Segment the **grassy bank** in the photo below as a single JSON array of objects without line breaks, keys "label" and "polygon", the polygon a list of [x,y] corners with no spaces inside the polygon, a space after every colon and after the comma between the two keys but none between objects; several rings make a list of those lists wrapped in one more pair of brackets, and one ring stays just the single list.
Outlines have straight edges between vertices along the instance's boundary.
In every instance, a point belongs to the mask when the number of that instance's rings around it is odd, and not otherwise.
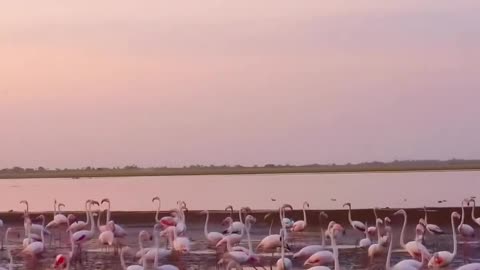
[{"label": "grassy bank", "polygon": [[232,167],[224,166],[194,166],[179,168],[138,168],[133,166],[129,166],[124,168],[92,168],[52,170],[42,168],[34,169],[25,169],[17,167],[10,169],[6,169],[0,170],[0,179],[37,178],[83,178],[106,177],[160,176],[203,175],[231,175],[254,174],[286,174],[309,173],[349,173],[372,172],[405,172],[470,170],[480,170],[480,162],[474,161],[410,161],[406,162],[380,163],[376,162],[359,164],[333,165],[282,166],[276,165],[268,165],[260,167],[252,167],[236,166]]}]

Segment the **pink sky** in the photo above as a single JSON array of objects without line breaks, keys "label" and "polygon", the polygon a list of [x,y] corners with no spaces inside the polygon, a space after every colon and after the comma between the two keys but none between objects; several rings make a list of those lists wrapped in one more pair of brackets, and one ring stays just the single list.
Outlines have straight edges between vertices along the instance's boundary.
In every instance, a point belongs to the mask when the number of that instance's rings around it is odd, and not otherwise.
[{"label": "pink sky", "polygon": [[292,1],[201,1],[185,4],[162,1],[142,1],[142,5],[128,1],[104,1],[95,4],[83,2],[71,3],[46,0],[24,3],[20,1],[0,3],[0,119],[2,123],[0,146],[0,167],[21,166],[73,167],[94,166],[211,164],[320,163],[423,158],[480,158],[479,138],[480,92],[480,36],[479,1],[420,1],[304,1],[300,4]]}]

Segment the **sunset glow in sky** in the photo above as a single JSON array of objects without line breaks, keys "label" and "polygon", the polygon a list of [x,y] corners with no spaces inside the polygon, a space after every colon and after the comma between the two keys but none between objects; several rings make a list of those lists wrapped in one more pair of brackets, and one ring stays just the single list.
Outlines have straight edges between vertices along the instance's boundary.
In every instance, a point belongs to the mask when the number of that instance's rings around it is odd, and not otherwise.
[{"label": "sunset glow in sky", "polygon": [[186,3],[166,1],[130,1],[72,2],[48,1],[11,1],[0,4],[0,120],[2,124],[0,144],[0,166],[47,167],[120,166],[129,164],[181,166],[190,164],[339,163],[379,160],[414,159],[480,158],[480,75],[480,2],[463,0],[341,1],[197,1]]}]

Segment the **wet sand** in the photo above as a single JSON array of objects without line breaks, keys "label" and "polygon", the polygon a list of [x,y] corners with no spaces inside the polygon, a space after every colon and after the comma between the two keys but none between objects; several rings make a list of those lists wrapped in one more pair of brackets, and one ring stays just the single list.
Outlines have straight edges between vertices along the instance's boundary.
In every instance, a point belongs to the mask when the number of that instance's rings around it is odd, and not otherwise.
[{"label": "wet sand", "polygon": [[[192,243],[190,255],[174,256],[163,262],[176,265],[181,269],[216,269],[216,263],[220,257],[215,250],[209,249],[203,235],[204,217],[197,212],[189,212],[187,216],[188,236]],[[341,269],[384,269],[386,256],[376,258],[373,265],[369,265],[366,250],[354,247],[358,240],[362,238],[361,234],[352,230],[348,223],[346,210],[337,210],[335,211],[327,211],[330,220],[334,220],[344,225],[347,230],[346,235],[339,239]],[[0,217],[19,234],[12,233],[10,244],[13,248],[15,269],[49,269],[56,255],[60,253],[67,253],[70,249],[65,242],[62,247],[49,248],[34,267],[19,255],[23,233],[23,223],[20,213],[3,213]],[[140,230],[152,231],[154,212],[129,213],[125,212],[113,212],[112,217],[116,222],[126,228],[129,235],[123,242],[137,251],[138,247],[137,235]],[[461,209],[438,209],[439,211],[429,212],[429,222],[440,226],[446,231],[445,235],[436,236],[426,235],[426,245],[431,251],[452,250],[452,243],[451,226],[449,217],[452,210],[458,211]],[[111,252],[105,252],[95,240],[90,242],[83,250],[87,250],[87,258],[82,264],[78,264],[71,269],[121,269],[119,257]],[[308,230],[302,233],[289,233],[289,243],[294,253],[308,244],[321,244],[318,217],[318,211],[310,210],[308,214],[309,224]],[[464,243],[459,244],[459,253],[454,262],[449,269],[453,269],[467,261],[480,261],[480,244],[474,239],[469,245],[466,256],[464,256]],[[252,213],[258,219],[252,230],[252,239],[254,247],[267,235],[270,223],[263,220],[264,211]],[[403,220],[400,216],[391,217],[394,231],[394,252],[392,258],[392,264],[402,259],[408,259],[408,254],[402,251],[399,245],[400,226]],[[421,209],[408,209],[409,221],[405,237],[409,241],[413,239],[414,227],[419,218],[424,216]],[[212,213],[208,231],[222,231],[220,221],[228,214],[220,211]],[[367,221],[370,225],[374,220],[372,210],[353,210],[352,215],[355,220]],[[276,253],[273,261],[270,254],[261,254],[262,264],[268,266],[271,260],[274,264],[280,255]],[[302,211],[293,212],[287,212],[287,216],[296,220],[302,219]],[[379,217],[392,216],[394,210],[380,210]],[[303,269],[304,260],[294,261],[295,269]],[[0,265],[4,266],[8,263],[5,250],[3,251]],[[134,264],[132,256],[126,256],[127,265]],[[279,227],[276,219],[273,232],[278,232]],[[467,214],[466,221],[475,228]],[[242,246],[247,247],[246,237],[242,242]],[[79,215],[80,219],[84,219],[84,215]],[[153,241],[145,245],[153,245]],[[286,255],[291,257],[291,252]],[[327,224],[327,220],[321,223]],[[466,213],[470,213],[468,208]]]}]

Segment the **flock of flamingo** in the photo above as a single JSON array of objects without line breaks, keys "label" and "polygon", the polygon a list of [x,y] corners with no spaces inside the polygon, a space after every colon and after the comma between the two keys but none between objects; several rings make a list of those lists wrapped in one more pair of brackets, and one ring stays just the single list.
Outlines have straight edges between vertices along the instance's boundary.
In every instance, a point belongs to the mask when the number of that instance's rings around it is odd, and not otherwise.
[{"label": "flock of flamingo", "polygon": [[[177,207],[167,215],[160,218],[160,199],[156,196],[151,202],[158,203],[153,226],[153,234],[143,230],[138,233],[138,250],[128,247],[123,240],[127,237],[127,230],[112,220],[110,210],[110,199],[104,199],[99,202],[91,199],[85,202],[85,220],[81,220],[72,214],[65,215],[63,210],[65,205],[54,200],[53,219],[46,224],[46,215],[39,215],[32,219],[27,201],[19,202],[25,206],[24,215],[24,236],[21,254],[27,259],[35,260],[49,249],[62,244],[62,236],[65,236],[63,243],[68,243],[70,247],[69,254],[58,254],[52,261],[51,269],[69,269],[76,264],[82,264],[84,257],[89,253],[85,249],[86,244],[92,242],[100,243],[103,251],[118,255],[122,269],[130,270],[151,269],[174,270],[179,267],[169,264],[160,264],[172,256],[183,256],[191,252],[191,241],[188,237],[185,214],[188,210],[185,201],[177,201]],[[270,269],[288,270],[293,268],[293,261],[301,262],[306,269],[325,270],[332,266],[336,270],[340,270],[338,238],[345,234],[344,226],[331,220],[325,230],[320,226],[322,240],[318,244],[305,246],[293,253],[289,244],[289,234],[302,234],[308,227],[306,211],[310,206],[306,201],[303,205],[303,220],[294,221],[287,217],[287,210],[294,210],[290,204],[283,204],[276,213],[266,214],[265,219],[271,218],[269,235],[263,238],[254,250],[251,238],[251,228],[257,222],[249,207],[242,207],[238,212],[239,220],[235,222],[232,205],[225,208],[231,212],[223,221],[224,231],[214,232],[208,230],[210,211],[202,211],[205,215],[204,236],[209,248],[217,253],[218,262],[217,267],[223,269],[265,268],[261,261],[261,256],[271,256]],[[465,239],[473,238],[475,234],[474,228],[465,223],[465,207],[473,203],[471,219],[480,226],[480,219],[474,216],[475,198],[462,200],[461,207],[461,214],[453,211],[450,216],[453,244],[452,251],[436,251],[432,254],[424,244],[426,234],[437,235],[445,233],[439,226],[428,222],[427,210],[425,207],[425,217],[420,219],[415,229],[415,238],[405,243],[405,233],[407,222],[407,214],[405,210],[398,210],[390,217],[379,218],[374,207],[375,225],[370,227],[365,223],[352,218],[351,204],[347,203],[342,206],[348,207],[348,220],[352,228],[364,236],[355,247],[366,251],[371,261],[376,257],[386,256],[386,269],[402,269],[441,268],[450,265],[457,254],[457,233]],[[410,257],[391,266],[391,258],[393,241],[392,216],[402,216],[403,220],[400,235],[400,245]],[[13,269],[14,261],[12,254],[13,245],[10,238],[12,228],[6,226],[0,219],[0,227],[5,227],[3,244],[6,248],[9,262],[6,269],[0,266],[0,270]],[[463,270],[480,270],[480,263],[470,263],[457,268]],[[126,254],[136,257],[138,263],[127,266],[125,259]],[[278,233],[272,232],[273,221],[277,219],[276,214],[281,225]],[[106,216],[103,224],[101,206],[106,204]],[[320,220],[328,219],[328,215],[323,211],[319,213]],[[145,247],[145,242],[154,240],[152,247]],[[279,251],[278,259],[275,264],[274,255]],[[246,247],[241,245],[246,239]],[[325,245],[328,239],[331,246]]]}]

